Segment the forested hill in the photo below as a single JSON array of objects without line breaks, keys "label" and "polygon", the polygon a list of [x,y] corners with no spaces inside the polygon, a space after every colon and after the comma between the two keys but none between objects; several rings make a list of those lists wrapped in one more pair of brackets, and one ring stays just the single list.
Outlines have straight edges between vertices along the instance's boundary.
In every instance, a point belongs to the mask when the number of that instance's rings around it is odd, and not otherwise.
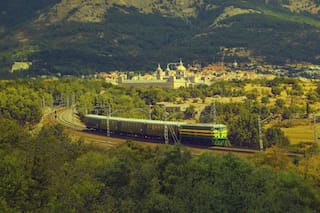
[{"label": "forested hill", "polygon": [[[200,62],[204,64],[215,62],[236,60],[240,62],[257,63],[265,62],[275,64],[308,62],[319,63],[320,57],[320,4],[319,0],[183,0],[90,0],[86,1],[74,0],[2,0],[0,4],[0,75],[5,76],[14,61],[31,61],[33,64],[31,72],[42,74],[55,73],[74,74],[92,73],[98,71],[117,70],[132,70],[147,71],[154,68],[157,63],[164,63],[183,58],[186,63]],[[225,53],[225,49],[231,50]]]}]

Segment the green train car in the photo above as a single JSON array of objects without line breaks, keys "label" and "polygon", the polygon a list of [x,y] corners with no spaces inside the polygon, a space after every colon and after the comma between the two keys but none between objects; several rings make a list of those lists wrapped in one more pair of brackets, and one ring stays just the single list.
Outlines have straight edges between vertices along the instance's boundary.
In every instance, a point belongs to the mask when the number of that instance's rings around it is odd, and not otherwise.
[{"label": "green train car", "polygon": [[134,137],[150,138],[155,139],[164,140],[165,125],[168,127],[168,136],[169,141],[173,141],[172,134],[176,135],[178,138],[178,129],[180,125],[186,123],[180,122],[164,121],[154,120],[136,119],[116,117],[110,117],[98,115],[86,115],[83,120],[86,125],[88,129],[94,129],[102,131],[107,131],[107,121],[109,118],[109,127],[111,135],[122,135]]},{"label": "green train car", "polygon": [[230,144],[227,138],[228,133],[227,128],[227,126],[222,124],[215,124],[204,123],[200,124],[185,124],[181,125],[179,129],[180,139],[181,143],[187,143],[203,145],[207,145],[212,146],[210,145],[219,146],[230,146]]},{"label": "green train car", "polygon": [[177,138],[180,143],[197,145],[220,146],[228,146],[227,131],[227,127],[222,124],[188,124],[184,122],[177,122],[153,120],[137,119],[114,117],[110,117],[98,115],[86,115],[83,120],[88,129],[93,129],[106,132],[108,128],[108,119],[109,121],[109,129],[111,135],[122,135],[132,137],[148,138],[152,139],[165,140],[165,127],[167,127],[168,137],[169,142],[176,142]]}]

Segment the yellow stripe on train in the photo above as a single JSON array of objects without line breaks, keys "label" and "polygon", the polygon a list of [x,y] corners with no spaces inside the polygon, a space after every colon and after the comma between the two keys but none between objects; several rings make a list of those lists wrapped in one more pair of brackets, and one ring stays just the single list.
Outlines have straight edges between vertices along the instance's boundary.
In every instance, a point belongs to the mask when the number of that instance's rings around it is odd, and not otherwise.
[{"label": "yellow stripe on train", "polygon": [[207,133],[213,133],[214,131],[218,131],[216,130],[202,130],[188,129],[180,129],[180,132],[187,132],[185,133],[192,132]]}]

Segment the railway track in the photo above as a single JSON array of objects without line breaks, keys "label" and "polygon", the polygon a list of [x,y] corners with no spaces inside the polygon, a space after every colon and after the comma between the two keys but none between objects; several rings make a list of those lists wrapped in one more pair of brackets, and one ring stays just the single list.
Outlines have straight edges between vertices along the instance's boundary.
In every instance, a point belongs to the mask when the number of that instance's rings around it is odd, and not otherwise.
[{"label": "railway track", "polygon": [[208,147],[209,150],[213,150],[227,152],[234,152],[243,153],[250,154],[254,154],[259,152],[259,150],[251,149],[238,148],[228,147]]},{"label": "railway track", "polygon": [[58,112],[57,117],[57,121],[61,124],[68,128],[74,129],[77,130],[82,131],[86,129],[86,126],[82,124],[77,116],[75,116],[73,111],[69,109],[65,110],[63,109],[59,111]]},{"label": "railway track", "polygon": [[[120,137],[108,137],[105,135],[96,133],[92,131],[88,131],[85,125],[81,123],[79,117],[72,115],[73,111],[70,109],[62,108],[57,111],[56,123],[57,122],[66,127],[67,131],[73,135],[83,138],[93,143],[102,144],[108,147],[114,147],[122,144],[129,140],[135,142],[148,146],[155,146],[161,144],[159,141],[153,142],[149,140],[151,139],[134,138],[122,136]],[[249,155],[255,154],[260,152],[259,150],[251,149],[240,148],[230,147],[222,147],[212,146],[208,147],[194,146],[187,145],[188,149],[189,147],[193,153],[200,153],[206,151],[236,153],[242,154]],[[297,153],[288,153],[288,157],[300,157],[304,155]]]},{"label": "railway track", "polygon": [[72,119],[72,110],[70,109],[65,108],[57,110],[57,115],[54,121],[64,126],[67,132],[73,136],[77,138],[81,138],[85,139],[85,141],[95,144],[101,145],[104,147],[115,147],[125,143],[129,140],[146,145],[151,146],[155,146],[156,144],[150,142],[148,143],[130,138],[129,138],[107,137],[107,136],[101,133],[101,134],[96,133],[87,130],[86,126],[81,123],[79,118],[75,115]]}]

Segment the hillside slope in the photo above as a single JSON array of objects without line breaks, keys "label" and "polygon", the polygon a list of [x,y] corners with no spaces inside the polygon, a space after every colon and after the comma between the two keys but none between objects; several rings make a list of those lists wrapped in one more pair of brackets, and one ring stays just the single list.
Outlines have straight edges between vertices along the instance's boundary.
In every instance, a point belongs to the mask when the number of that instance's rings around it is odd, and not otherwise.
[{"label": "hillside slope", "polygon": [[[320,56],[320,32],[319,1],[315,0],[298,1],[294,0],[283,1],[277,0],[174,0],[90,0],[86,1],[74,0],[42,0],[42,5],[36,3],[28,10],[33,12],[27,16],[17,17],[14,27],[4,21],[0,23],[4,30],[0,31],[0,48],[4,51],[0,52],[0,73],[5,74],[10,66],[15,61],[33,61],[31,72],[41,74],[55,73],[80,74],[111,70],[134,70],[147,71],[154,68],[157,63],[165,63],[176,60],[181,57],[188,63],[199,62],[206,64],[223,60],[227,62],[236,60],[240,62],[251,63],[269,63],[278,64],[307,62],[318,63]],[[305,2],[304,7],[299,7],[299,2]],[[223,50],[227,48],[232,51],[226,54]]]}]

